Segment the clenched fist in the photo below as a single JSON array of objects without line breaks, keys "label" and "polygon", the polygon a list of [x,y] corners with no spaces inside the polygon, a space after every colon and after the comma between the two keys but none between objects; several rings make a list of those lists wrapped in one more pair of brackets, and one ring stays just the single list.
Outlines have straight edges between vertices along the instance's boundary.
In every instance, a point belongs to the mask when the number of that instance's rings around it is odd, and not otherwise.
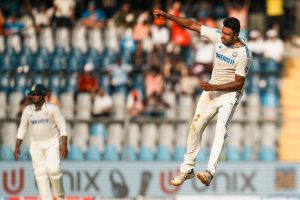
[{"label": "clenched fist", "polygon": [[167,13],[161,10],[157,9],[156,8],[153,12],[154,18],[165,18]]}]

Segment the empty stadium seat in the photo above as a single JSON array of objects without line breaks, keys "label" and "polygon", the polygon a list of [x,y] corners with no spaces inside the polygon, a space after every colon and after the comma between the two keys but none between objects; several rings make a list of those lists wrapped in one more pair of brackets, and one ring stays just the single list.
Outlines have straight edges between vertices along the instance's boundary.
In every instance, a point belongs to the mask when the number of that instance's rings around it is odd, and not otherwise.
[{"label": "empty stadium seat", "polygon": [[13,71],[15,68],[15,64],[13,58],[14,60],[13,56],[10,55],[6,53],[7,54],[2,55],[0,58],[0,72],[3,73]]},{"label": "empty stadium seat", "polygon": [[182,161],[184,157],[184,155],[186,151],[187,137],[189,129],[189,124],[187,123],[181,123],[176,126],[176,130],[174,138],[175,140],[175,141],[174,160],[178,161]]},{"label": "empty stadium seat", "polygon": [[51,92],[56,94],[56,96],[59,96],[61,92],[61,76],[59,75],[51,75],[48,80],[48,88]]},{"label": "empty stadium seat", "polygon": [[176,107],[177,103],[176,100],[176,96],[175,92],[171,91],[165,91],[163,94],[163,98],[166,103],[171,107],[166,109],[165,110],[165,117],[169,119],[175,119],[177,117],[176,112]]},{"label": "empty stadium seat", "polygon": [[88,45],[86,39],[86,33],[87,35],[86,27],[81,25],[79,25],[80,23],[74,28],[73,27],[72,36],[72,42],[73,49],[75,48],[81,51],[82,52],[86,52],[88,48]]},{"label": "empty stadium seat", "polygon": [[130,145],[127,147],[124,146],[122,153],[122,160],[132,161],[136,161],[137,159],[137,153],[134,147],[135,146],[130,146]]},{"label": "empty stadium seat", "polygon": [[42,28],[40,33],[39,36],[39,44],[42,49],[46,49],[49,52],[53,52],[54,50],[54,41],[52,31],[53,30],[49,27],[46,27]]},{"label": "empty stadium seat", "polygon": [[119,160],[119,156],[117,150],[115,146],[108,144],[105,147],[103,156],[104,158],[104,160],[111,161],[115,161]]},{"label": "empty stadium seat", "polygon": [[156,148],[156,144],[158,132],[157,125],[153,123],[147,123],[142,125],[142,129],[141,134],[142,132],[141,139],[141,144],[139,154],[139,159],[142,160],[152,160],[155,158]]},{"label": "empty stadium seat", "polygon": [[64,82],[63,86],[62,84],[63,90],[65,92],[71,92],[75,93],[77,90],[77,75],[75,74],[70,74],[66,76]]},{"label": "empty stadium seat", "polygon": [[84,153],[86,152],[89,139],[89,127],[87,123],[81,122],[76,122],[73,128],[72,142],[72,146],[77,150],[76,148],[78,148]]},{"label": "empty stadium seat", "polygon": [[165,146],[160,145],[159,144],[157,148],[156,159],[159,161],[170,161],[171,159],[171,153],[169,148]]},{"label": "empty stadium seat", "polygon": [[186,146],[176,146],[174,152],[174,160],[177,161],[183,161],[184,157],[184,155],[186,152]]},{"label": "empty stadium seat", "polygon": [[47,64],[46,66],[45,59],[41,56],[36,56],[35,61],[34,59],[33,64],[31,68],[29,69],[33,72],[35,72],[39,73],[44,72],[47,68]]},{"label": "empty stadium seat", "polygon": [[13,119],[17,118],[17,117],[19,113],[19,111],[20,103],[23,97],[24,96],[22,92],[13,92],[9,94],[8,101],[8,106],[7,113],[9,118],[13,118]]},{"label": "empty stadium seat", "polygon": [[136,160],[139,149],[140,133],[140,129],[139,124],[135,123],[130,123],[129,125],[128,132],[125,138],[124,144],[125,144],[123,149],[122,158],[124,160]]},{"label": "empty stadium seat", "polygon": [[62,27],[64,28],[60,28],[56,29],[55,36],[55,46],[59,48],[60,49],[62,49],[67,52],[70,50],[70,37],[68,28]]},{"label": "empty stadium seat", "polygon": [[79,161],[84,160],[84,154],[82,149],[80,149],[82,148],[78,146],[74,146],[72,145],[69,149],[68,159],[70,160]]},{"label": "empty stadium seat", "polygon": [[115,93],[112,95],[114,111],[114,115],[116,119],[123,119],[124,117],[125,106],[126,102],[125,103],[126,99],[125,101],[126,98],[125,93],[119,92],[120,93]]},{"label": "empty stadium seat", "polygon": [[[116,152],[118,156],[122,154],[121,153],[123,149],[123,145],[124,131],[123,127],[121,123],[112,123],[108,125],[107,131],[107,135],[106,146],[104,152],[106,153],[110,153],[110,152],[114,153],[116,150]],[[106,154],[109,155],[111,154]]]},{"label": "empty stadium seat", "polygon": [[77,95],[76,106],[76,119],[83,120],[89,120],[91,117],[91,107],[92,109],[91,95],[88,93],[80,93]]},{"label": "empty stadium seat", "polygon": [[178,119],[183,120],[190,120],[192,116],[194,111],[193,110],[194,104],[192,96],[188,95],[179,95],[178,109],[177,111],[178,115]]},{"label": "empty stadium seat", "polygon": [[60,56],[56,56],[56,55],[52,57],[51,57],[50,61],[49,70],[51,73],[57,73],[62,71],[64,67],[63,65],[64,61],[64,57]]},{"label": "empty stadium seat", "polygon": [[6,117],[7,109],[6,111],[7,107],[7,96],[5,92],[4,91],[0,91],[0,119],[5,119]]},{"label": "empty stadium seat", "polygon": [[10,83],[9,78],[9,74],[6,73],[4,74],[5,73],[1,74],[0,79],[0,91],[2,91],[6,93],[7,95],[10,90],[10,88],[9,81]]},{"label": "empty stadium seat", "polygon": [[173,152],[174,133],[175,133],[174,127],[172,124],[168,123],[164,123],[159,126],[158,140],[157,159],[158,160],[163,160],[168,161],[166,160],[171,160],[171,156]]},{"label": "empty stadium seat", "polygon": [[95,149],[96,148],[98,152],[102,154],[104,150],[105,146],[105,144],[107,136],[106,128],[104,124],[100,123],[93,123],[90,128],[89,146],[93,148],[91,149]]},{"label": "empty stadium seat", "polygon": [[86,156],[86,160],[92,160],[97,161],[101,159],[100,151],[99,151],[98,147],[93,145],[89,145],[87,149]]},{"label": "empty stadium seat", "polygon": [[90,49],[94,49],[98,51],[96,52],[102,53],[104,49],[104,46],[102,38],[102,33],[100,29],[90,29],[88,32],[88,45]]},{"label": "empty stadium seat", "polygon": [[152,161],[154,160],[154,156],[155,152],[154,152],[153,148],[149,147],[151,146],[144,145],[142,144],[140,148],[139,155],[139,160],[144,161]]},{"label": "empty stadium seat", "polygon": [[12,77],[14,85],[13,86],[13,91],[16,92],[20,92],[22,93],[28,85],[27,80],[27,78],[25,74],[17,74],[13,77]]},{"label": "empty stadium seat", "polygon": [[74,101],[74,93],[70,92],[65,92],[60,95],[61,109],[64,116],[67,120],[72,120],[74,117],[75,102]]},{"label": "empty stadium seat", "polygon": [[14,149],[12,147],[8,147],[4,145],[1,145],[0,148],[0,156],[1,160],[6,161],[13,161],[14,159]]}]

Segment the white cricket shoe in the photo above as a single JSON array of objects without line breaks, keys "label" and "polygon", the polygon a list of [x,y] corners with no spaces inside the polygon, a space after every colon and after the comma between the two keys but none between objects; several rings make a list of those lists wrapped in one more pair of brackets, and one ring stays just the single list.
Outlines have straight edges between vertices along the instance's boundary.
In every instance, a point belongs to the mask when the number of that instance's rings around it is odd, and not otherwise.
[{"label": "white cricket shoe", "polygon": [[209,186],[213,178],[213,175],[207,170],[204,172],[199,172],[197,175],[198,178],[204,185]]},{"label": "white cricket shoe", "polygon": [[178,186],[182,184],[183,184],[183,183],[185,180],[193,178],[195,175],[193,170],[191,170],[191,171],[187,173],[180,172],[169,182],[174,186]]}]

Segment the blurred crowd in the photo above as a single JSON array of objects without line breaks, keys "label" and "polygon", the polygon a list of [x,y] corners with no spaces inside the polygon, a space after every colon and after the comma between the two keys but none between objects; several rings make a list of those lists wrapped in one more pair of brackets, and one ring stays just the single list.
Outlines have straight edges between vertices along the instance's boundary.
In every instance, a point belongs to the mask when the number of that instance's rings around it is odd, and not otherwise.
[{"label": "blurred crowd", "polygon": [[216,0],[212,1],[204,0],[175,1],[171,0],[140,1],[136,0],[129,1],[103,0],[1,0],[0,5],[0,80],[1,118],[18,118],[24,106],[30,103],[24,92],[32,83],[44,83],[49,89],[48,101],[60,105],[67,120],[87,120],[105,117],[115,117],[115,119],[122,119],[127,116],[133,120],[141,116],[154,117],[167,117],[171,119],[189,119],[193,113],[193,107],[201,91],[198,86],[200,81],[208,81],[212,70],[213,54],[213,45],[206,39],[175,24],[163,19],[153,19],[152,10],[157,8],[165,10],[177,16],[190,17],[204,25],[217,28],[222,27],[222,20],[228,16],[237,17],[241,23],[240,37],[245,40],[253,54],[254,58],[245,90],[243,106],[248,106],[249,114],[253,108],[257,109],[261,106],[273,114],[278,112],[280,89],[284,57],[297,55],[300,44],[299,38],[295,36],[295,1],[271,0]]}]

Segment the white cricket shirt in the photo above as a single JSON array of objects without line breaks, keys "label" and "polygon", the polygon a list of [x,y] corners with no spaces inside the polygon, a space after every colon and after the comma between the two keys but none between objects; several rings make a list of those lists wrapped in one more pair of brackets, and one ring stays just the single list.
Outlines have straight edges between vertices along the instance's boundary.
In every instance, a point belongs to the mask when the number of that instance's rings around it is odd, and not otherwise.
[{"label": "white cricket shirt", "polygon": [[244,42],[243,46],[235,48],[224,45],[221,40],[221,30],[208,27],[201,25],[201,36],[205,37],[211,41],[214,45],[215,50],[213,64],[213,69],[210,82],[212,84],[224,84],[235,80],[235,74],[245,77],[251,64],[252,56],[250,52]]},{"label": "white cricket shirt", "polygon": [[27,132],[30,134],[31,142],[38,142],[43,143],[52,142],[58,140],[59,136],[67,136],[66,123],[59,109],[56,105],[50,104],[45,102],[42,107],[40,111],[35,111],[35,105],[27,105],[23,111],[20,123],[17,134],[17,139],[23,139]]}]

